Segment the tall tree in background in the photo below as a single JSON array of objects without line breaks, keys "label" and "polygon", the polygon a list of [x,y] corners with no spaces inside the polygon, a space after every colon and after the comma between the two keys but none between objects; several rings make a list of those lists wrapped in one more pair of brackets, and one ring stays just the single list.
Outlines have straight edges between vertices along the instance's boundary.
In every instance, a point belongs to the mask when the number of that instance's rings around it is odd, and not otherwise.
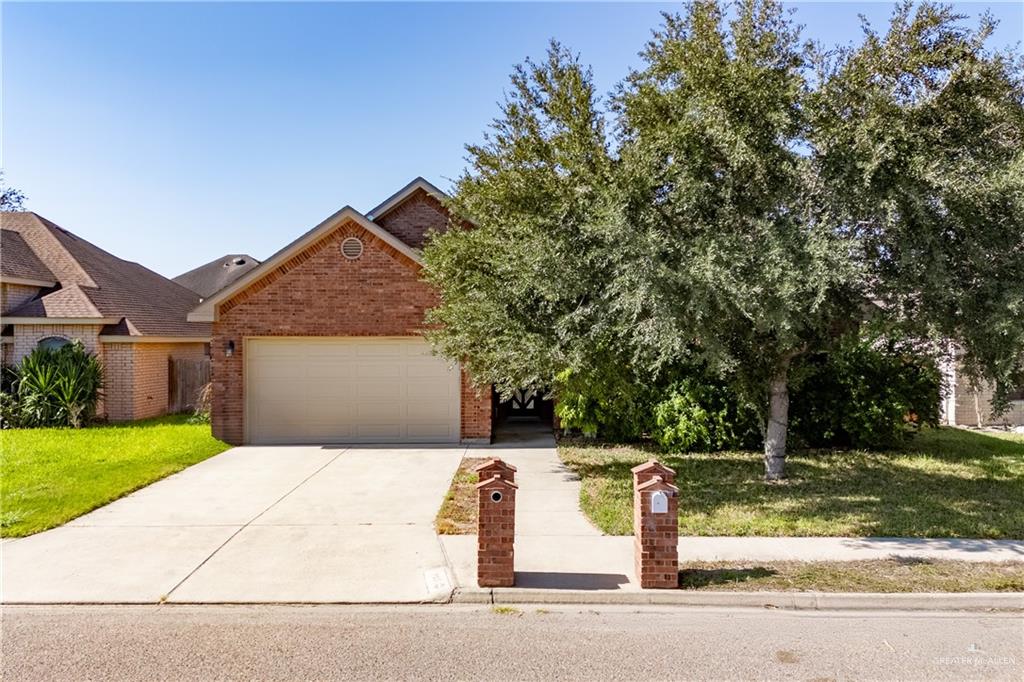
[{"label": "tall tree in background", "polygon": [[455,229],[434,237],[425,253],[425,277],[441,291],[444,304],[429,313],[428,322],[438,327],[429,337],[442,354],[462,359],[476,380],[493,384],[506,395],[519,388],[551,387],[557,374],[567,368],[585,366],[596,355],[609,321],[601,314],[600,296],[610,273],[600,256],[611,170],[602,117],[598,111],[591,75],[569,51],[553,41],[543,62],[528,61],[515,69],[499,118],[494,121],[482,144],[467,146],[469,167],[456,184],[451,206],[455,214],[472,219],[476,230]]},{"label": "tall tree in background", "polygon": [[726,23],[723,6],[713,2],[692,3],[684,15],[665,15],[665,24],[642,53],[646,66],[630,75],[615,101],[623,144],[620,183],[625,202],[624,226],[643,235],[619,261],[614,300],[628,327],[636,331],[634,346],[654,367],[672,361],[689,349],[714,372],[729,377],[743,398],[765,414],[765,457],[767,478],[781,478],[786,447],[789,373],[793,360],[809,349],[820,349],[834,333],[835,320],[849,318],[858,275],[832,223],[822,219],[810,193],[813,183],[806,147],[807,49],[800,45],[797,31],[776,3],[746,2],[737,7],[737,17]]},{"label": "tall tree in background", "polygon": [[0,212],[12,212],[24,210],[25,195],[19,190],[8,186],[5,181],[3,172],[0,170]]},{"label": "tall tree in background", "polygon": [[453,209],[481,225],[478,230],[448,232],[426,249],[427,275],[443,295],[431,338],[442,353],[465,359],[475,376],[508,391],[520,385],[551,385],[564,369],[625,359],[652,374],[681,360],[696,359],[732,383],[736,393],[764,415],[766,479],[784,477],[791,371],[803,354],[825,350],[867,322],[926,343],[947,339],[960,345],[970,376],[1005,387],[1021,377],[1024,342],[1024,95],[1021,58],[987,51],[988,21],[975,30],[962,27],[963,18],[936,4],[900,5],[884,35],[866,27],[862,45],[831,51],[802,43],[796,26],[775,0],[744,0],[733,7],[709,0],[688,4],[681,15],[669,15],[641,54],[645,65],[628,76],[613,100],[618,147],[610,154],[588,71],[556,44],[540,66],[529,62],[514,73],[511,92],[484,145],[469,147],[470,166],[457,185]]},{"label": "tall tree in background", "polygon": [[941,4],[899,5],[885,35],[866,28],[863,44],[818,59],[818,87],[807,102],[812,124],[808,133],[820,201],[832,207],[843,236],[853,242],[867,278],[861,284],[866,295],[879,304],[889,325],[913,337],[950,339],[962,353],[963,375],[977,385],[986,380],[996,385],[995,407],[1005,407],[1008,390],[1024,381],[1024,69],[1020,53],[987,51],[984,46],[995,25],[986,17],[976,31],[962,28],[963,19]]},{"label": "tall tree in background", "polygon": [[1019,63],[983,48],[992,26],[986,21],[976,32],[960,26],[963,17],[937,5],[899,5],[884,37],[866,27],[863,45],[832,53],[800,43],[797,27],[774,0],[744,0],[728,22],[719,2],[695,2],[683,16],[670,16],[643,54],[647,66],[631,75],[618,96],[626,225],[647,235],[620,265],[614,298],[633,329],[644,331],[633,345],[657,364],[678,355],[685,340],[712,369],[733,376],[737,392],[765,414],[765,469],[768,480],[784,477],[790,368],[803,353],[822,350],[867,320],[923,341],[953,338],[963,349],[972,375],[1005,385],[1020,373],[1024,341],[1024,181],[1024,126]]}]

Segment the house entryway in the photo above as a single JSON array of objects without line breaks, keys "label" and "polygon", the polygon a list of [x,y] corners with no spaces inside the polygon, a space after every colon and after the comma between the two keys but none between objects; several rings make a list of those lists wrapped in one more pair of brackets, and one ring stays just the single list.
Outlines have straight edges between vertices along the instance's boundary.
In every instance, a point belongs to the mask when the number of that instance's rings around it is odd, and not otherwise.
[{"label": "house entryway", "polygon": [[519,389],[508,400],[500,400],[495,396],[496,407],[494,422],[494,444],[525,441],[538,436],[550,438],[553,430],[554,415],[553,402],[545,397],[543,392],[531,389]]}]

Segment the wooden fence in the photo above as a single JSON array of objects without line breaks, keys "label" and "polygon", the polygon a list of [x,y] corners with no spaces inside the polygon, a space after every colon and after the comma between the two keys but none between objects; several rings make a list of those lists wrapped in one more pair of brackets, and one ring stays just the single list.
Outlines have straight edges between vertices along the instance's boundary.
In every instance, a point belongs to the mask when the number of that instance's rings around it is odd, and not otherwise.
[{"label": "wooden fence", "polygon": [[168,409],[170,413],[175,413],[195,410],[200,391],[210,380],[210,359],[169,359],[168,376],[169,385],[168,392]]}]

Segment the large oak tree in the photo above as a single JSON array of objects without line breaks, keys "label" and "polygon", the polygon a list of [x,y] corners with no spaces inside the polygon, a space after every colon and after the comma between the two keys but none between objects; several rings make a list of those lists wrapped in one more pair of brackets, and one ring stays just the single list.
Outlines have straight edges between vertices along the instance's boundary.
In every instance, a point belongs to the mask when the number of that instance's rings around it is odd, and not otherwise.
[{"label": "large oak tree", "polygon": [[947,8],[929,4],[899,6],[882,34],[866,26],[861,44],[829,49],[802,42],[797,26],[776,1],[746,0],[731,8],[712,1],[690,3],[680,15],[669,15],[641,54],[645,64],[627,77],[611,100],[616,144],[609,143],[589,73],[564,49],[554,45],[545,62],[516,69],[510,94],[484,145],[469,146],[469,167],[456,186],[455,211],[478,222],[479,230],[451,230],[427,248],[427,274],[443,293],[432,338],[443,354],[466,359],[475,375],[506,390],[521,385],[557,387],[563,370],[624,361],[652,373],[683,358],[698,358],[764,414],[766,478],[784,477],[790,371],[803,354],[822,350],[866,323],[925,342],[954,341],[972,379],[994,381],[1001,391],[1021,378],[1024,347],[1024,89],[1020,56],[988,50],[989,21],[972,30]]}]

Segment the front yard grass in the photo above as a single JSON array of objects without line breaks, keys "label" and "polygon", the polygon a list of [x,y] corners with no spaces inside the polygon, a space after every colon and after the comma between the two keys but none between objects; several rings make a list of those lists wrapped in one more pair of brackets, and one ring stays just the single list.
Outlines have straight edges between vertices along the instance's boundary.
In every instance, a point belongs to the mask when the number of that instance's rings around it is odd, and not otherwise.
[{"label": "front yard grass", "polygon": [[57,526],[135,490],[226,450],[230,446],[212,437],[209,424],[189,424],[184,414],[127,424],[94,426],[82,429],[24,429],[0,431],[0,537],[22,537]]},{"label": "front yard grass", "polygon": [[632,484],[630,468],[654,456],[678,473],[680,535],[709,536],[879,536],[1001,538],[1024,539],[1024,436],[984,433],[945,427],[925,430],[900,450],[891,452],[843,451],[796,451],[787,456],[787,480],[776,485],[762,482],[763,465],[760,452],[727,452],[662,455],[652,448],[634,445],[612,445],[565,440],[559,443],[560,456],[582,477],[581,508],[606,534],[632,534]]},{"label": "front yard grass", "polygon": [[916,559],[900,557],[879,560],[820,562],[779,561],[775,562],[693,562],[680,564],[680,587],[689,590],[718,591],[791,591],[895,593],[900,592],[981,592],[1024,591],[1024,564],[1013,562],[974,562]]}]

